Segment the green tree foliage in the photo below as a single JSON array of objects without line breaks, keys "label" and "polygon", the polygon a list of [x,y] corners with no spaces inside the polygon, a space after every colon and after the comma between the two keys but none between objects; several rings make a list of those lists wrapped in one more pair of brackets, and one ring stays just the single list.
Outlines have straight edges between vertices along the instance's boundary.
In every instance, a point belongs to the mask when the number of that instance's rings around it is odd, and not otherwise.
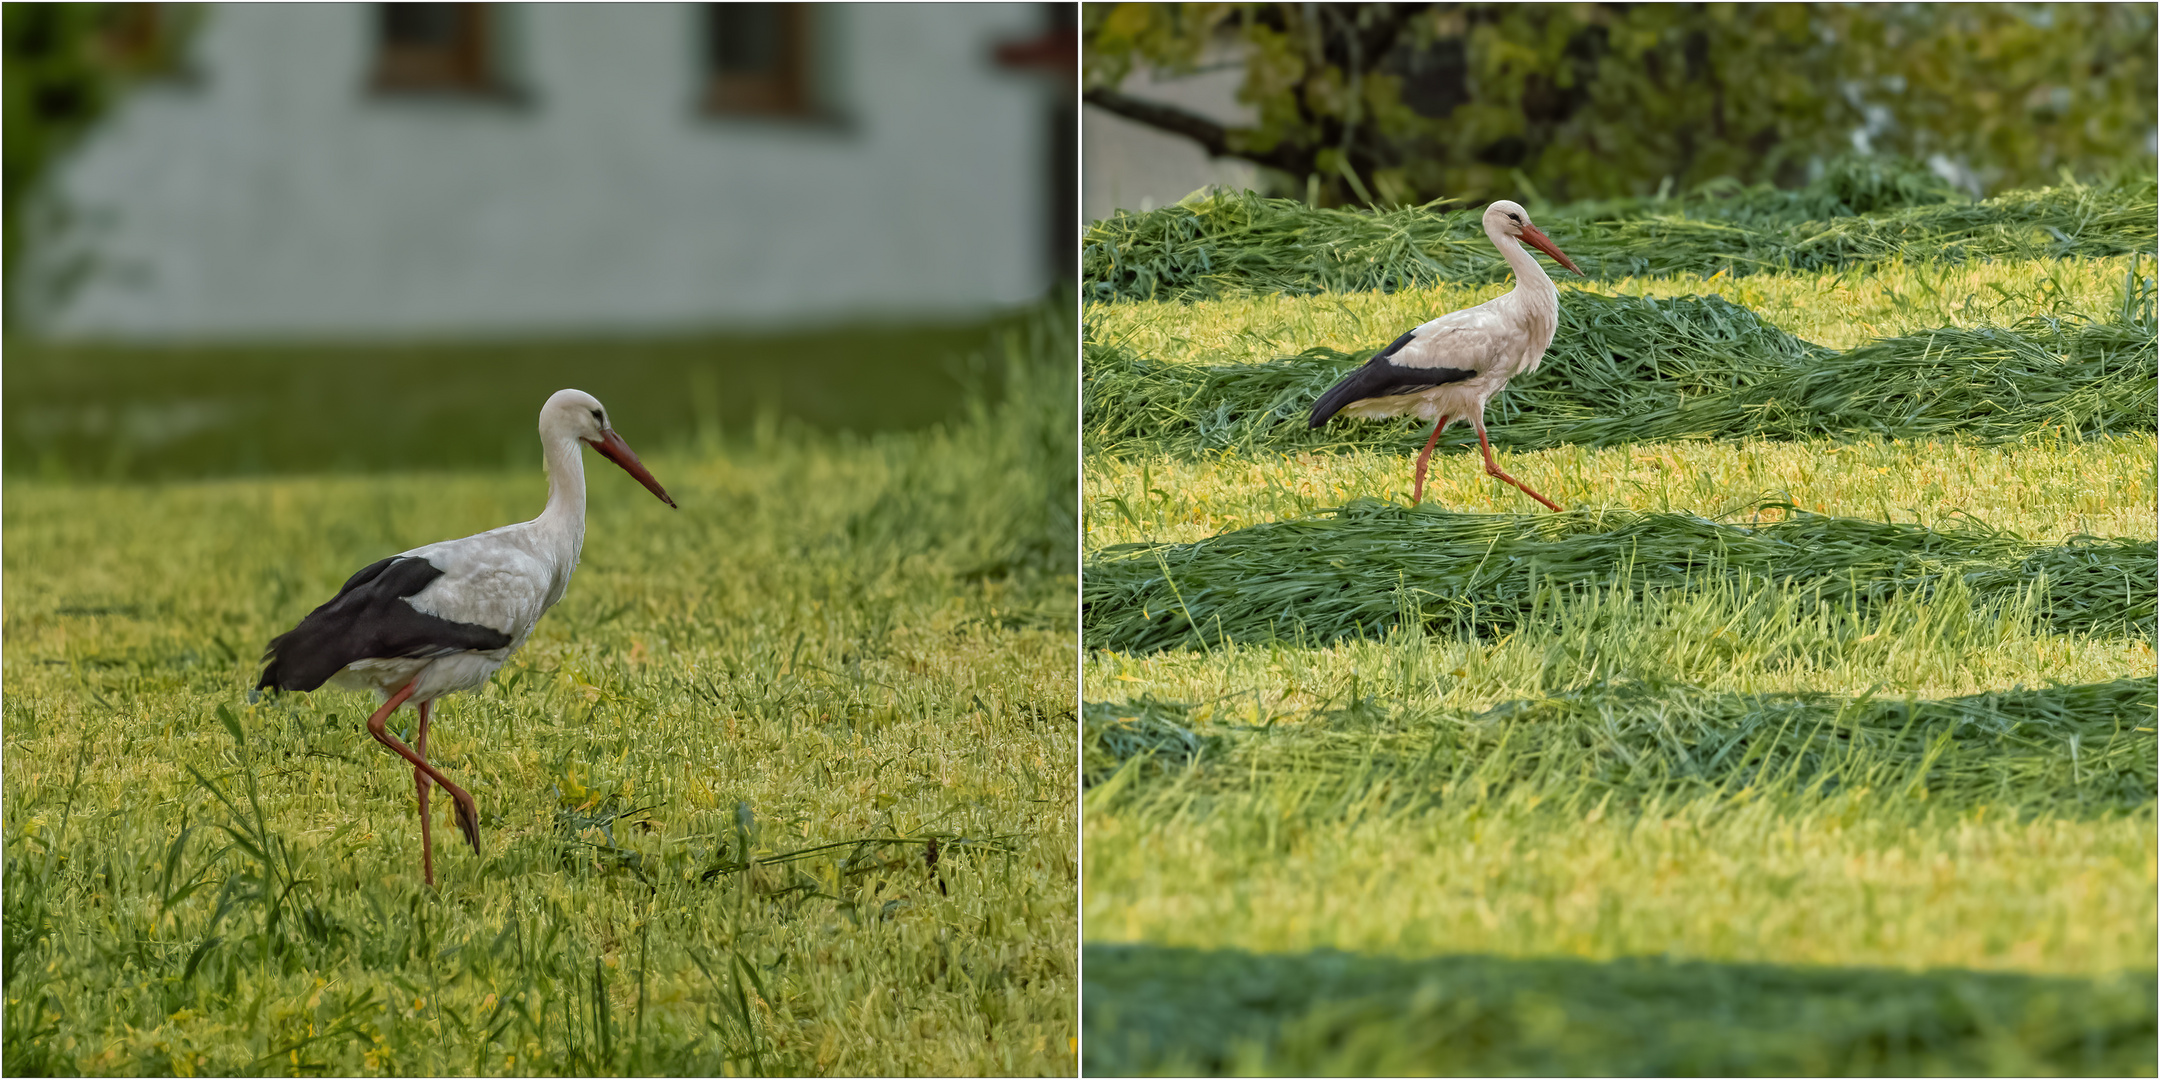
[{"label": "green tree foliage", "polygon": [[[1542,195],[1565,200],[1648,195],[1669,184],[1687,189],[1718,177],[1795,186],[1840,154],[1894,154],[1947,163],[1989,189],[2052,182],[2062,171],[2103,172],[2152,157],[2155,116],[2155,14],[2150,4],[1460,4],[1120,3],[1088,5],[1083,27],[1088,102],[1110,111],[1194,139],[1212,154],[1244,158],[1273,170],[1274,183],[1326,205]],[[1225,55],[1239,59],[1246,74],[1238,96],[1257,114],[1251,126],[1235,127],[1121,92],[1120,83],[1138,67],[1183,74]]]},{"label": "green tree foliage", "polygon": [[0,48],[4,48],[4,66],[0,66],[0,109],[4,109],[0,140],[0,205],[4,205],[4,249],[11,314],[16,301],[16,260],[22,249],[26,214],[53,164],[105,115],[130,80],[174,70],[181,41],[196,17],[188,5],[95,3],[8,3],[0,6]]}]

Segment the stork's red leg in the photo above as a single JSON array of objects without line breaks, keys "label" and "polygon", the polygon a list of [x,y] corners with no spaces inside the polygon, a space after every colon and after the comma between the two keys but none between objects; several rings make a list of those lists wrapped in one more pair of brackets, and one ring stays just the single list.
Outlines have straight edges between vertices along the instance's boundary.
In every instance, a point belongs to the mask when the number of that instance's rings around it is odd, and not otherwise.
[{"label": "stork's red leg", "polygon": [[1442,432],[1449,422],[1451,417],[1443,414],[1439,417],[1424,449],[1417,460],[1414,480],[1412,505],[1416,507],[1421,501],[1423,484],[1426,476],[1429,459]]},{"label": "stork's red leg", "polygon": [[1485,461],[1488,474],[1500,479],[1514,486],[1555,512],[1561,511],[1561,507],[1502,470],[1495,461],[1482,422],[1474,421],[1475,426]]},{"label": "stork's red leg", "polygon": [[388,731],[386,727],[387,718],[412,695],[417,677],[414,682],[409,682],[381,706],[369,719],[367,727],[372,737],[413,764],[415,768],[448,792],[454,800],[459,828],[477,855],[479,851],[477,809],[471,795],[450,780]]},{"label": "stork's red leg", "polygon": [[[423,871],[425,883],[433,887],[432,864],[431,821],[429,812],[431,784],[426,774],[416,767],[414,771],[418,808],[423,844]],[[427,736],[432,702],[423,702],[418,706],[419,720],[413,749],[424,760],[427,752]]]}]

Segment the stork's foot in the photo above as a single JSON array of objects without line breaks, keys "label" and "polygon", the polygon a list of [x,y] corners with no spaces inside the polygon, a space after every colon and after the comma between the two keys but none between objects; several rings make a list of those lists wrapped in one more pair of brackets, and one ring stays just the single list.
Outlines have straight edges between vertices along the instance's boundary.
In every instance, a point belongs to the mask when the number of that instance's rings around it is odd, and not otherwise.
[{"label": "stork's foot", "polygon": [[456,819],[461,832],[476,854],[480,854],[479,823],[476,803],[469,794],[460,790],[452,791]]}]

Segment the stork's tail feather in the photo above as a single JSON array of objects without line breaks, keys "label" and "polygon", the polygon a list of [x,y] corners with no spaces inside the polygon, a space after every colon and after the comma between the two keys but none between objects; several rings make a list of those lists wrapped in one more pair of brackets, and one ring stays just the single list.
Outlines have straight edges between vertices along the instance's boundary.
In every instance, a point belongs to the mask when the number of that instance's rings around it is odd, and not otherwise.
[{"label": "stork's tail feather", "polygon": [[1308,425],[1310,430],[1321,428],[1342,408],[1365,395],[1363,391],[1365,380],[1361,379],[1362,369],[1337,382],[1317,400],[1309,416]]},{"label": "stork's tail feather", "polygon": [[[293,651],[294,639],[310,627],[304,621],[301,626],[278,636],[269,643],[263,655],[264,666],[257,684],[250,692],[252,701],[264,690],[277,691],[311,691],[317,689],[335,672],[335,668],[318,673],[314,671],[295,671],[294,657],[288,655],[288,651],[309,652],[305,647]],[[299,666],[321,667],[321,664]]]}]

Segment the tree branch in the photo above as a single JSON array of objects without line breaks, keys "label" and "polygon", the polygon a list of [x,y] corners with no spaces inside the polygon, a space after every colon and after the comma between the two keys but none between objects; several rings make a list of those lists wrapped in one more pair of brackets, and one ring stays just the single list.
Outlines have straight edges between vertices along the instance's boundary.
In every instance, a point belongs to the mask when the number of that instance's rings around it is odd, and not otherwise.
[{"label": "tree branch", "polygon": [[1083,93],[1083,101],[1113,114],[1162,131],[1192,139],[1211,157],[1235,157],[1302,177],[1313,170],[1313,155],[1309,149],[1281,144],[1267,153],[1257,153],[1233,148],[1230,144],[1230,129],[1211,119],[1180,107],[1142,99],[1112,89],[1094,88]]},{"label": "tree branch", "polygon": [[1212,157],[1233,156],[1228,144],[1228,131],[1224,126],[1206,117],[1179,107],[1134,97],[1115,90],[1096,88],[1086,91],[1082,98],[1088,103],[1125,118],[1164,131],[1193,139]]}]

